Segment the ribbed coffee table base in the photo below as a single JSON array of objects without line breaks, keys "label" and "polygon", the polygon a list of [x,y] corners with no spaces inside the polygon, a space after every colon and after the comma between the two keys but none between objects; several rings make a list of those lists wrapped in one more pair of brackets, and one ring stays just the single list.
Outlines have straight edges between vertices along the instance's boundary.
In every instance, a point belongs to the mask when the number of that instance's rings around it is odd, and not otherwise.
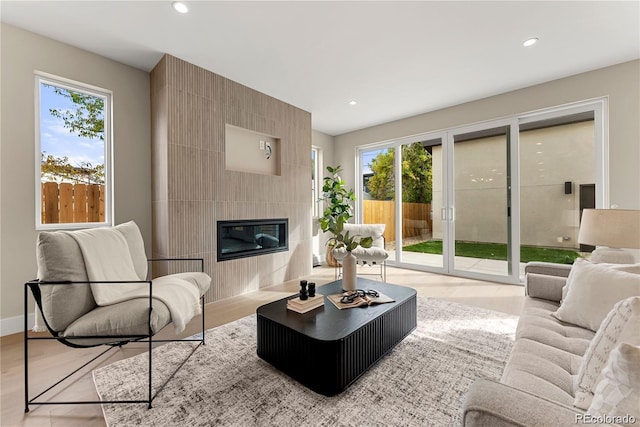
[{"label": "ribbed coffee table base", "polygon": [[[397,302],[377,306],[339,310],[326,298],[324,307],[302,315],[290,312],[283,315],[277,311],[286,310],[286,299],[262,306],[257,311],[257,355],[263,359],[317,393],[330,396],[340,393],[379,360],[404,338],[416,328],[416,293],[413,289],[359,279],[358,287],[377,290],[394,298]],[[318,288],[318,292],[327,295],[340,292],[341,285],[340,281]]]}]

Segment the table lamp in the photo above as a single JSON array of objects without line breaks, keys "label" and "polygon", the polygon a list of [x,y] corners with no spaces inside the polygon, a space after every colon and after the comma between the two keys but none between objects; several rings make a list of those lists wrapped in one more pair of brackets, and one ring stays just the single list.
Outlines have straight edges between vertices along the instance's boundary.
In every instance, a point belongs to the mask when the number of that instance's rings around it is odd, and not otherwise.
[{"label": "table lamp", "polygon": [[640,210],[608,209],[583,209],[578,239],[579,244],[598,246],[591,254],[590,260],[595,263],[605,263],[630,264],[635,262],[634,254],[622,250],[622,248],[636,249],[640,247]]}]

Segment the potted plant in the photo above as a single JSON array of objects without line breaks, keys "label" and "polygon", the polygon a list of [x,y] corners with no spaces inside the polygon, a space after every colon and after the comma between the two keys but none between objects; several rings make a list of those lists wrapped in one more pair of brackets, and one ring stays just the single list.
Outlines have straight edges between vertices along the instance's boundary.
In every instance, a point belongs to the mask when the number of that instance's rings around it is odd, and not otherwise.
[{"label": "potted plant", "polygon": [[342,171],[340,166],[333,167],[327,166],[327,171],[332,175],[324,178],[322,198],[327,204],[322,216],[318,219],[323,232],[329,232],[333,235],[327,242],[327,265],[337,267],[338,263],[331,252],[335,249],[345,248],[347,254],[343,260],[343,287],[348,290],[350,281],[355,286],[355,258],[351,252],[359,245],[365,248],[371,247],[373,241],[372,237],[365,237],[344,232],[344,224],[353,216],[351,202],[356,200],[353,189],[346,190],[345,183],[338,174]]}]

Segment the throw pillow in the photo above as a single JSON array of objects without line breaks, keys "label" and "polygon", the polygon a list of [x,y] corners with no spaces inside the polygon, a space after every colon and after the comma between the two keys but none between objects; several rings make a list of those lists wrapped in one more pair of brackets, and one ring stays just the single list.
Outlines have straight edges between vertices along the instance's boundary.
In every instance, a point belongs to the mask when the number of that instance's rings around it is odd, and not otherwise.
[{"label": "throw pillow", "polygon": [[[640,274],[640,263],[634,264],[621,264],[601,263],[597,264],[602,267],[607,267],[615,270],[627,272],[636,274]],[[569,287],[569,283],[568,281],[562,289],[562,300],[565,300]],[[581,263],[585,261],[584,259],[580,259]],[[591,262],[590,260],[585,262]]]},{"label": "throw pillow", "polygon": [[626,299],[617,303],[604,320],[591,342],[583,357],[581,365],[577,375],[574,389],[575,394],[574,406],[587,410],[592,401],[596,386],[602,378],[602,371],[606,364],[612,349],[621,342],[625,342],[640,346],[640,331],[637,327],[640,323],[640,296]]},{"label": "throw pillow", "polygon": [[629,424],[640,418],[640,346],[634,346],[623,342],[613,350],[603,372],[603,380],[599,382],[595,390],[593,401],[588,409],[587,413],[595,417],[602,417],[603,421],[618,424]]},{"label": "throw pillow", "polygon": [[559,320],[589,329],[593,331],[597,331],[601,323],[617,302],[628,297],[640,295],[640,275],[614,269],[597,264],[593,264],[585,260],[576,260],[567,279],[568,292],[566,297],[562,302],[558,310],[551,315]]}]

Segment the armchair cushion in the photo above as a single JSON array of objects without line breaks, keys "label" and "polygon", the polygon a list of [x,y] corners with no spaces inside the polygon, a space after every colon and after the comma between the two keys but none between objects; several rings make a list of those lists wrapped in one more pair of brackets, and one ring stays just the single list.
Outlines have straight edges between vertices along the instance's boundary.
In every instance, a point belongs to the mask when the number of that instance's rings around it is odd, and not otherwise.
[{"label": "armchair cushion", "polygon": [[[39,232],[36,246],[38,274],[38,279],[42,281],[69,281],[86,282],[88,279],[82,254],[78,245],[72,237],[63,231]],[[56,285],[40,285],[42,304],[42,313],[50,328],[55,331],[63,331],[72,322],[93,309],[96,305],[90,286],[83,284],[60,284]]]},{"label": "armchair cushion", "polygon": [[[375,247],[367,248],[363,248],[359,246],[351,252],[356,258],[358,262],[376,263],[380,263],[384,261],[388,258],[388,253],[383,249]],[[346,249],[344,248],[334,249],[333,253],[334,257],[340,262],[346,255]]]},{"label": "armchair cushion", "polygon": [[169,279],[172,278],[183,280],[191,283],[197,287],[199,292],[200,296],[204,294],[209,288],[212,280],[210,276],[203,272],[184,272],[182,273],[177,273],[165,276],[163,276]]},{"label": "armchair cushion", "polygon": [[[352,251],[358,262],[373,263],[382,263],[388,258],[388,254],[384,248],[384,239],[383,235],[386,225],[384,224],[344,224],[344,232],[348,232],[352,235],[356,235],[364,237],[372,237],[373,240],[371,248],[363,248],[359,246]],[[339,262],[346,256],[346,248],[334,249],[332,253]]]},{"label": "armchair cushion", "polygon": [[376,247],[384,249],[384,241],[383,234],[386,228],[386,224],[344,224],[344,232],[348,231],[352,235],[357,235],[365,237],[369,236],[372,237],[373,241],[372,247]]},{"label": "armchair cushion", "polygon": [[[114,335],[124,336],[139,335],[149,335],[149,298],[136,298],[120,303],[96,308],[73,322],[61,335],[66,338],[68,342],[85,346],[89,346],[122,341],[124,339],[108,338],[84,339],[74,341],[72,337],[85,336]],[[158,300],[152,299],[151,324],[152,334],[155,334],[171,322],[171,315],[165,304]]]},{"label": "armchair cushion", "polygon": [[133,220],[116,226],[113,228],[118,230],[124,237],[129,248],[129,252],[136,272],[138,276],[139,280],[146,280],[148,269],[148,264],[144,246],[144,241],[141,233],[137,225]]}]

